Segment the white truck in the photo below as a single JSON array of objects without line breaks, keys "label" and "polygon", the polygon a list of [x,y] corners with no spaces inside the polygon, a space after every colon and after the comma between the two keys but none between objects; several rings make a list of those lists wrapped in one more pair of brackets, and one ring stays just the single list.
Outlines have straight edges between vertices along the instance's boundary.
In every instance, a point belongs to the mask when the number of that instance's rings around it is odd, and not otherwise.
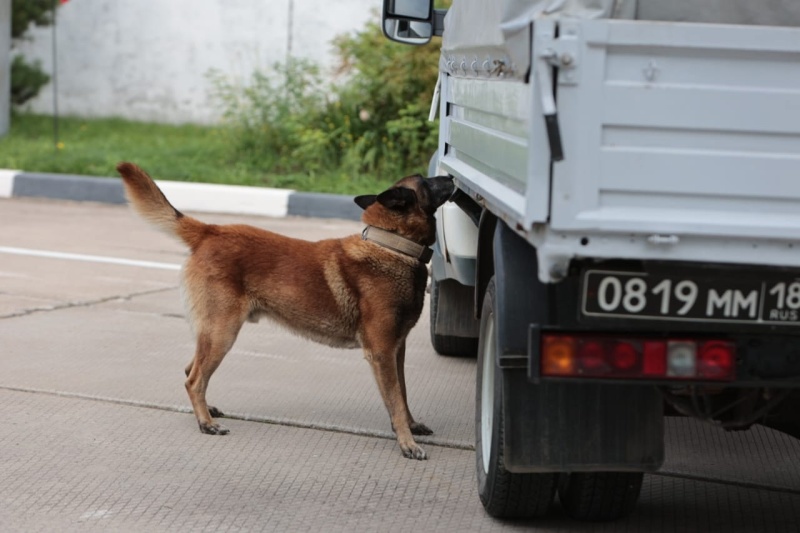
[{"label": "white truck", "polygon": [[440,136],[431,172],[455,176],[458,193],[438,214],[438,235],[432,271],[431,336],[438,353],[462,355],[477,351],[475,441],[480,498],[489,514],[499,517],[542,516],[557,496],[569,516],[589,520],[617,519],[633,510],[645,472],[657,471],[664,459],[664,416],[691,416],[734,431],[760,423],[800,437],[800,176],[800,27],[800,1],[786,0],[455,0],[446,15],[428,0],[384,0],[383,26],[386,37],[411,44],[426,44],[434,34],[443,36],[438,87]]}]

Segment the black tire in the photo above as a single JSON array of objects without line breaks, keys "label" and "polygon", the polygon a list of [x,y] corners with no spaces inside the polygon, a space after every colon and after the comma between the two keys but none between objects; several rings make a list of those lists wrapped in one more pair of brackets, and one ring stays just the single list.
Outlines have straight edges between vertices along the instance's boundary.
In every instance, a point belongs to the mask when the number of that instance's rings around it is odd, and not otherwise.
[{"label": "black tire", "polygon": [[643,480],[643,472],[600,472],[598,473],[581,473],[563,474],[558,491],[560,501],[566,513],[574,519],[586,521],[609,521],[618,519],[626,516],[632,512],[638,500]]},{"label": "black tire", "polygon": [[[431,343],[434,349],[439,355],[462,357],[476,357],[478,349],[478,338],[470,337],[461,337],[436,334],[435,327],[440,306],[439,305],[440,298],[447,297],[447,293],[443,294],[442,284],[431,277],[430,324]],[[446,284],[443,291],[447,290]]]},{"label": "black tire", "polygon": [[503,453],[504,437],[502,375],[495,363],[495,356],[497,341],[495,333],[495,282],[491,279],[484,300],[481,322],[476,386],[476,465],[480,499],[487,513],[495,518],[532,518],[544,516],[553,502],[556,489],[557,474],[512,473],[505,468]]}]

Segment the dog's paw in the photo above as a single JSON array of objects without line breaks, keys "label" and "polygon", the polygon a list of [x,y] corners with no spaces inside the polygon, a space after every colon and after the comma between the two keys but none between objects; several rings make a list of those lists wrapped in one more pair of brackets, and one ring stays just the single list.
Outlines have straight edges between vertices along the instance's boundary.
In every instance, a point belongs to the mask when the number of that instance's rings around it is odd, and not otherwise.
[{"label": "dog's paw", "polygon": [[229,433],[229,430],[218,424],[210,423],[199,423],[200,431],[205,434],[218,435],[225,435]]},{"label": "dog's paw", "polygon": [[430,435],[434,432],[424,424],[417,422],[415,422],[410,425],[411,434],[416,435]]},{"label": "dog's paw", "polygon": [[210,406],[208,407],[210,415],[214,418],[223,417],[225,416],[224,413],[215,407]]},{"label": "dog's paw", "polygon": [[419,445],[413,444],[409,446],[401,446],[402,452],[405,458],[420,460],[425,460],[428,458],[426,453]]}]

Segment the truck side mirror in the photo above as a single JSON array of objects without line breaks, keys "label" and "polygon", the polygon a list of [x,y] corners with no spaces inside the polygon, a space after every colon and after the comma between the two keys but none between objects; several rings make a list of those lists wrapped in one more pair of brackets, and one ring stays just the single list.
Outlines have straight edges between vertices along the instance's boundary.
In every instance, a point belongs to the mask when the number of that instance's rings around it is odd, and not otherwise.
[{"label": "truck side mirror", "polygon": [[420,21],[429,21],[431,17],[432,7],[432,0],[384,0],[384,15],[391,17],[407,19],[412,19]]},{"label": "truck side mirror", "polygon": [[433,0],[383,0],[382,27],[384,35],[391,40],[407,44],[422,45],[428,43],[433,35],[442,35],[442,29],[445,10],[433,10]]},{"label": "truck side mirror", "polygon": [[383,25],[383,29],[385,36],[392,40],[408,44],[421,45],[429,42],[432,35],[432,26],[430,22],[404,20],[406,19],[385,18]]}]

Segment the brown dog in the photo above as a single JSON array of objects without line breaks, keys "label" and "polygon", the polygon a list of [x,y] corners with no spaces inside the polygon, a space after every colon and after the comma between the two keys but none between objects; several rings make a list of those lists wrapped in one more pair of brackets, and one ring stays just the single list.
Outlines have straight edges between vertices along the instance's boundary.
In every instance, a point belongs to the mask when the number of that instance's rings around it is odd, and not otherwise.
[{"label": "brown dog", "polygon": [[406,177],[379,195],[359,196],[354,201],[365,210],[361,218],[366,225],[365,234],[314,242],[295,239],[246,225],[208,225],[177,211],[145,172],[132,163],[120,163],[116,168],[122,176],[128,198],[137,212],[149,222],[186,243],[192,251],[184,266],[182,279],[187,316],[197,340],[194,358],[186,368],[186,388],[202,433],[225,434],[229,432],[211,418],[223,414],[206,403],[205,393],[210,378],[232,346],[245,320],[255,322],[265,315],[305,337],[335,347],[362,347],[370,364],[404,456],[424,460],[427,455],[411,436],[433,433],[425,425],[415,422],[408,409],[404,372],[405,339],[421,314],[428,275],[426,265],[435,236],[434,211],[450,197],[454,189],[451,178]]}]

